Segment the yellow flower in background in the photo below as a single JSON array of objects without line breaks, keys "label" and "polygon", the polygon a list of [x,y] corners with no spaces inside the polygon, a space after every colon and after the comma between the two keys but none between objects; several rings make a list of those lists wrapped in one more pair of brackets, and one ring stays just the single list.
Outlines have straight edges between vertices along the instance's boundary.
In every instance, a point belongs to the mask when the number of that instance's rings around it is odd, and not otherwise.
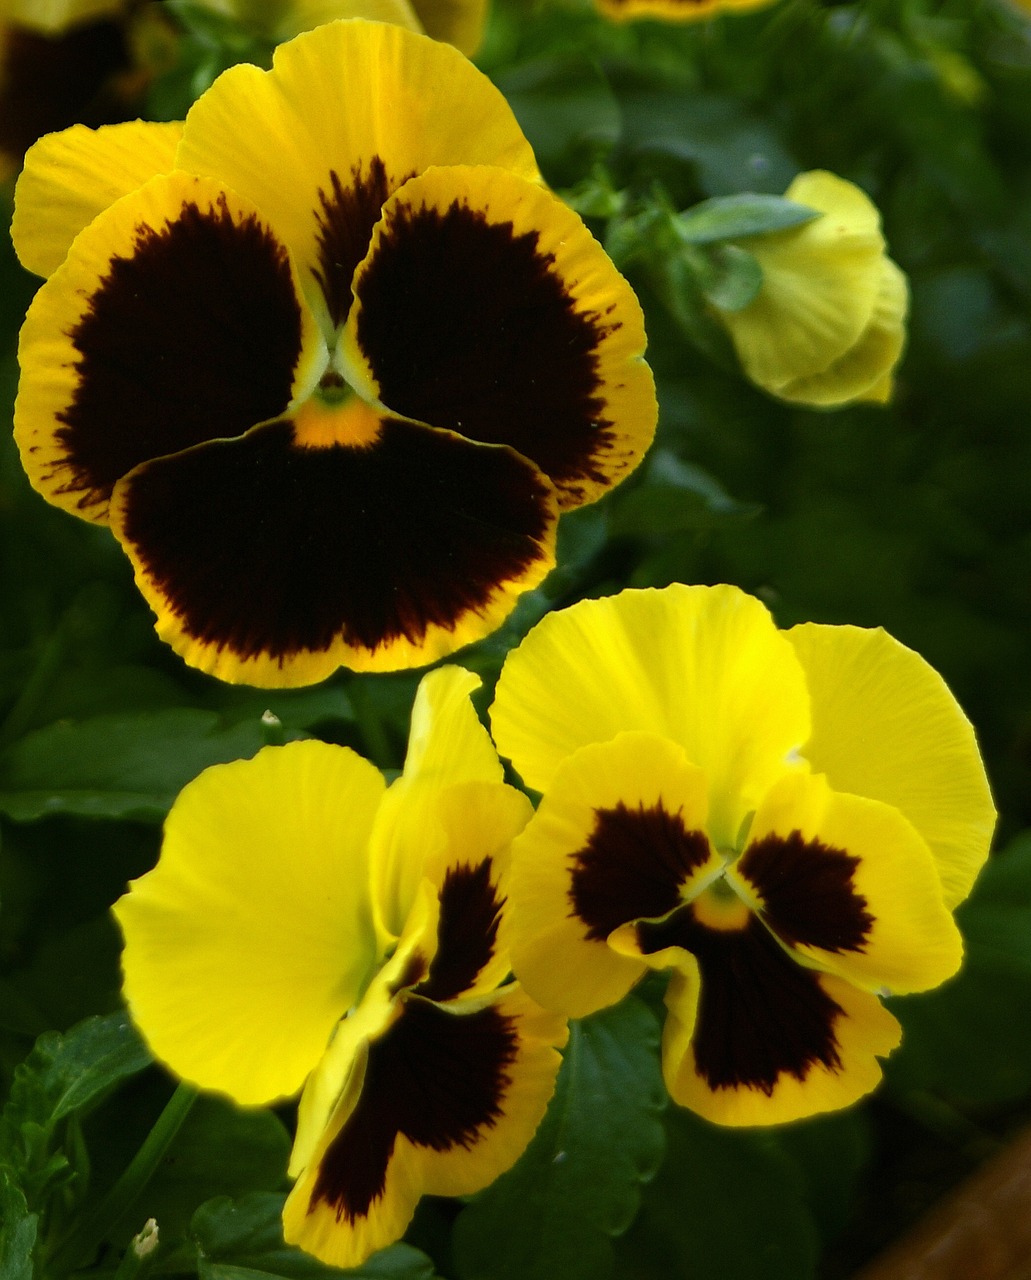
[{"label": "yellow flower in background", "polygon": [[288,40],[303,32],[333,20],[358,17],[394,23],[452,44],[468,55],[475,53],[482,40],[487,11],[487,0],[200,0],[203,6],[276,43]]},{"label": "yellow flower in background", "polygon": [[94,132],[80,128],[42,140],[30,153],[17,189],[12,234],[22,264],[49,278],[36,295],[22,331],[15,432],[30,481],[49,501],[88,520],[109,524],[128,554],[161,634],[189,663],[226,680],[283,687],[320,681],[342,664],[376,671],[427,664],[491,632],[553,566],[557,512],[595,500],[637,465],[653,435],[657,409],[638,300],[579,218],[543,187],[530,149],[501,93],[455,49],[393,25],[354,20],[329,23],[278,48],[271,72],[235,65],[196,102],[183,125],[133,123]]},{"label": "yellow flower in background", "polygon": [[799,175],[784,194],[786,199],[817,210],[823,215],[801,226],[742,238],[737,242],[759,261],[764,279],[757,297],[743,309],[715,311],[730,335],[746,375],[761,388],[781,399],[810,406],[831,407],[854,401],[887,402],[893,389],[893,372],[903,350],[908,306],[908,287],[905,275],[887,255],[877,208],[858,187],[828,172],[816,171]]},{"label": "yellow flower in background", "polygon": [[880,630],[807,624],[780,633],[763,604],[735,588],[675,586],[586,601],[545,618],[506,659],[491,715],[495,741],[529,786],[544,793],[538,812],[513,845],[510,899],[513,968],[528,993],[545,1006],[578,1018],[617,1001],[652,968],[670,972],[663,1046],[663,1073],[672,1098],[713,1121],[734,1126],[777,1123],[848,1105],[877,1085],[880,1057],[894,1049],[901,1031],[879,996],[931,989],[958,970],[962,944],[950,912],[966,896],[987,856],[995,813],[972,729],[941,679],[920,657]]},{"label": "yellow flower in background", "polygon": [[652,18],[675,22],[700,20],[714,17],[725,12],[742,12],[768,7],[776,0],[595,0],[597,8],[605,17],[617,21],[626,21],[641,18]]},{"label": "yellow flower in background", "polygon": [[482,1188],[515,1162],[536,1129],[553,1090],[566,1030],[564,1018],[542,1011],[512,983],[502,937],[509,845],[532,811],[524,795],[503,784],[501,765],[468,697],[479,681],[461,668],[444,668],[424,678],[416,698],[405,773],[388,788],[378,770],[348,749],[310,740],[262,750],[254,759],[209,768],[183,790],[167,818],[160,860],[114,907],[124,935],[125,996],[132,1015],[157,1056],[183,1078],[247,1105],[271,1103],[304,1089],[289,1171],[297,1180],[283,1212],[286,1239],[334,1266],[351,1267],[401,1237],[422,1194],[461,1196]]}]

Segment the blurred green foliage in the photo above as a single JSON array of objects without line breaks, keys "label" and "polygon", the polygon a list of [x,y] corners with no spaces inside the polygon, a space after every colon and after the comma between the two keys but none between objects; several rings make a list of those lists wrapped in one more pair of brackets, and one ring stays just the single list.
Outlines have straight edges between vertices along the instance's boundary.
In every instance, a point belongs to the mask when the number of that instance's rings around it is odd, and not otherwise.
[{"label": "blurred green foliage", "polygon": [[[605,502],[564,520],[557,569],[497,634],[460,658],[491,684],[508,649],[547,609],[630,585],[731,581],[761,596],[784,626],[805,619],[885,627],[941,670],[977,727],[1001,813],[999,851],[959,916],[969,950],[964,972],[939,992],[894,1002],[906,1034],[878,1096],[854,1110],[771,1133],[723,1132],[671,1107],[659,1121],[653,1018],[640,1000],[577,1029],[554,1109],[523,1163],[466,1208],[427,1201],[409,1237],[357,1274],[399,1280],[529,1275],[519,1258],[566,1280],[844,1278],[1031,1114],[1031,836],[1031,647],[1031,133],[1031,25],[1004,0],[783,0],[764,11],[687,26],[606,25],[585,6],[498,1],[480,63],[507,95],[552,185],[568,194],[624,265],[644,304],[661,405],[659,439],[644,467]],[[0,1278],[48,1277],[45,1260],[115,1185],[167,1105],[172,1083],[147,1058],[119,1012],[118,938],[107,907],[156,857],[159,821],[180,786],[209,763],[254,753],[267,739],[311,735],[355,746],[388,771],[400,767],[416,675],[353,678],[344,672],[316,689],[279,693],[223,687],[185,668],[156,638],[124,557],[108,534],[58,513],[29,491],[7,432],[0,441],[0,1093]],[[780,405],[749,386],[687,283],[656,272],[656,226],[715,196],[780,196],[797,171],[825,167],[863,186],[882,210],[890,252],[911,278],[913,304],[909,342],[892,407],[817,412]],[[114,1276],[125,1247],[153,1213],[164,1234],[152,1273],[222,1280],[339,1275],[283,1247],[278,1229],[290,1113],[243,1113],[204,1099],[177,1131],[144,1197],[104,1228],[80,1275]],[[223,64],[258,53],[194,22],[177,66],[152,88],[151,114],[173,119]],[[6,420],[15,394],[17,328],[34,286],[0,244],[0,404]],[[602,1135],[591,1194],[563,1144],[575,1133]]]}]

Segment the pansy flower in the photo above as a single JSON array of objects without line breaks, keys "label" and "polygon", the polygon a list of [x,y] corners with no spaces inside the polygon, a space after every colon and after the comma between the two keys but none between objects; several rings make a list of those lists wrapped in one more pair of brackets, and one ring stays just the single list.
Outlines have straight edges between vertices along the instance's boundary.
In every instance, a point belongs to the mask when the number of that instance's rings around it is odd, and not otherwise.
[{"label": "pansy flower", "polygon": [[588,601],[546,617],[505,661],[492,711],[494,738],[530,787],[545,793],[536,815],[514,845],[511,889],[513,970],[528,992],[545,1006],[578,1017],[617,1001],[650,970],[669,971],[663,1049],[664,1077],[673,1099],[722,1124],[767,1124],[844,1106],[877,1085],[878,1059],[898,1044],[900,1028],[879,997],[929,989],[954,974],[961,961],[961,942],[950,911],[966,896],[987,853],[995,814],[972,729],[939,676],[919,656],[879,630],[808,624],[779,632],[763,604],[735,588],[677,586]]},{"label": "pansy flower", "polygon": [[464,1195],[482,1188],[516,1160],[537,1127],[552,1093],[566,1030],[564,1018],[541,1010],[513,983],[501,939],[509,845],[532,811],[524,795],[503,783],[501,765],[467,695],[479,681],[461,668],[443,668],[425,677],[416,699],[405,771],[388,789],[379,770],[348,749],[311,740],[263,749],[254,759],[209,768],[183,791],[168,816],[160,860],[114,907],[124,934],[125,992],[130,1011],[157,1056],[183,1078],[249,1106],[273,1102],[303,1089],[290,1171],[297,1181],[283,1211],[286,1239],[336,1266],[353,1266],[402,1235],[421,1194]]},{"label": "pansy flower", "polygon": [[502,95],[455,49],[397,26],[354,20],[329,23],[278,48],[271,72],[242,64],[227,71],[193,106],[183,126],[140,124],[56,135],[33,148],[17,191],[13,233],[22,262],[47,276],[22,328],[15,432],[31,482],[52,502],[86,519],[110,525],[132,561],[139,587],[157,615],[157,631],[191,664],[227,680],[286,687],[319,681],[342,664],[371,671],[426,664],[491,631],[552,566],[557,513],[596,499],[637,464],[654,432],[656,406],[640,309],[633,293],[579,219],[541,185],[531,151]]}]

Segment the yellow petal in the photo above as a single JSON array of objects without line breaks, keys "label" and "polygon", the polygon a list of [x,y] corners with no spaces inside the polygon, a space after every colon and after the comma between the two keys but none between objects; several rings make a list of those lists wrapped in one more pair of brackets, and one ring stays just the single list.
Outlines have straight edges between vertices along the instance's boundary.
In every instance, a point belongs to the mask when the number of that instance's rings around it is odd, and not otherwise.
[{"label": "yellow petal", "polygon": [[490,444],[509,446],[538,466],[555,485],[564,509],[594,501],[636,467],[653,438],[657,414],[652,375],[643,358],[646,342],[642,313],[634,293],[577,215],[539,184],[494,167],[454,165],[433,168],[407,182],[386,201],[368,253],[353,278],[355,302],[341,340],[343,367],[359,393],[401,415]]},{"label": "yellow petal", "polygon": [[881,995],[921,991],[940,984],[958,970],[962,956],[962,939],[943,901],[936,867],[927,845],[899,811],[877,801],[832,792],[823,775],[792,775],[778,783],[760,805],[751,830],[749,844],[732,873],[745,878],[758,898],[763,918],[781,940],[809,963]]},{"label": "yellow petal", "polygon": [[615,21],[625,21],[640,18],[650,18],[674,22],[695,21],[712,17],[724,11],[742,11],[760,8],[771,4],[775,0],[596,0],[596,6],[603,15]]},{"label": "yellow petal", "polygon": [[172,171],[182,124],[135,121],[90,129],[81,124],[43,138],[27,151],[16,189],[11,234],[20,262],[29,270],[46,278],[63,262],[76,235],[119,198],[139,188],[152,177]]},{"label": "yellow petal", "polygon": [[496,743],[532,789],[547,790],[561,761],[585,744],[606,741],[624,730],[648,730],[682,745],[690,761],[704,769],[710,788],[709,834],[718,846],[734,847],[741,822],[784,769],[793,766],[793,753],[809,736],[808,700],[801,668],[761,602],[732,586],[688,587],[677,584],[662,590],[628,590],[615,597],[586,601],[545,618],[506,659],[490,716]]},{"label": "yellow petal", "polygon": [[325,1051],[332,1029],[356,999],[376,961],[368,883],[367,842],[385,784],[378,770],[348,749],[308,740],[262,751],[253,759],[209,768],[181,793],[167,820],[161,857],[155,869],[135,882],[113,909],[125,935],[125,994],[132,1015],[157,1056],[179,1076],[250,1106],[295,1093]]},{"label": "yellow petal", "polygon": [[763,271],[763,286],[754,301],[737,312],[721,312],[721,318],[730,333],[747,376],[758,385],[777,394],[796,380],[819,374],[851,350],[871,323],[883,278],[884,243],[877,209],[859,188],[827,172],[817,171],[798,176],[785,193],[785,198],[818,210],[824,215],[804,225],[745,239],[744,246],[758,258]]},{"label": "yellow petal", "polygon": [[882,262],[881,283],[870,320],[854,345],[822,371],[787,383],[776,392],[783,399],[816,406],[833,406],[849,401],[887,402],[891,392],[891,373],[900,359],[905,341],[909,294],[907,278],[894,262],[886,258]]},{"label": "yellow petal", "polygon": [[[663,1073],[672,1099],[714,1123],[734,1126],[779,1124],[848,1106],[878,1086],[882,1073],[877,1058],[891,1052],[901,1040],[899,1022],[873,997],[828,974],[816,979],[829,1004],[834,1007],[830,1029],[833,1042],[831,1063],[814,1061],[800,1074],[782,1070],[769,1090],[743,1082],[715,1087],[698,1069],[693,1045],[684,1046],[683,1024],[671,1006],[663,1041]],[[683,993],[671,983],[666,1002],[672,1005]],[[737,1061],[748,1061],[762,1046],[757,1046]]]},{"label": "yellow petal", "polygon": [[470,57],[477,52],[482,42],[488,9],[487,0],[412,0],[413,7],[426,33],[435,39],[448,42]]},{"label": "yellow petal", "polygon": [[606,743],[586,746],[561,765],[534,818],[513,844],[509,925],[513,970],[526,989],[541,1005],[577,1018],[618,1001],[645,974],[649,961],[608,938],[628,922],[665,915],[676,908],[691,883],[718,862],[705,836],[706,809],[705,778],[676,744],[650,734],[630,731]]},{"label": "yellow petal", "polygon": [[968,893],[988,854],[996,814],[972,727],[944,682],[923,658],[880,630],[806,624],[786,632],[805,670],[812,706],[813,732],[803,752],[815,770],[826,774],[832,788],[881,801],[900,810],[928,844],[938,866],[945,904],[954,908]]},{"label": "yellow petal", "polygon": [[455,49],[395,26],[356,19],[324,25],[278,48],[270,73],[245,64],[232,67],[196,102],[187,117],[177,163],[191,172],[216,176],[259,207],[290,246],[310,287],[310,298],[328,326],[341,322],[348,306],[351,274],[364,255],[383,200],[408,177],[434,164],[493,164],[534,179],[538,176],[532,152],[501,93]]},{"label": "yellow petal", "polygon": [[47,34],[57,34],[79,24],[98,20],[119,14],[125,7],[124,0],[4,0],[2,15],[4,20]]}]

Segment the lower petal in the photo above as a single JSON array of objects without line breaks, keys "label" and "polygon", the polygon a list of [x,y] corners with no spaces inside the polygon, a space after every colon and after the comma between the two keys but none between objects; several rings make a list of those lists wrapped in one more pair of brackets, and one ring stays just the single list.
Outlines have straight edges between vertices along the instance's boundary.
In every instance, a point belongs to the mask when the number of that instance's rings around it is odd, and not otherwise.
[{"label": "lower petal", "polygon": [[286,1240],[337,1267],[355,1266],[402,1235],[422,1194],[464,1195],[482,1188],[515,1162],[540,1122],[553,1090],[566,1033],[565,1020],[541,1011],[516,988],[483,1005],[476,1003],[468,1012],[453,1012],[419,999],[410,1000],[386,1034],[370,1044],[360,1091],[347,1090],[308,1168],[301,1175],[283,1210]]},{"label": "lower petal", "polygon": [[286,419],[256,429],[240,440],[213,444],[141,467],[119,485],[114,512],[115,529],[134,563],[138,584],[158,616],[157,630],[187,662],[228,681],[271,687],[302,686],[325,678],[341,665],[379,671],[428,664],[498,627],[522,592],[538,584],[553,565],[555,507],[550,485],[512,451],[473,445],[449,434],[383,417],[378,437],[366,446],[299,447]]}]

